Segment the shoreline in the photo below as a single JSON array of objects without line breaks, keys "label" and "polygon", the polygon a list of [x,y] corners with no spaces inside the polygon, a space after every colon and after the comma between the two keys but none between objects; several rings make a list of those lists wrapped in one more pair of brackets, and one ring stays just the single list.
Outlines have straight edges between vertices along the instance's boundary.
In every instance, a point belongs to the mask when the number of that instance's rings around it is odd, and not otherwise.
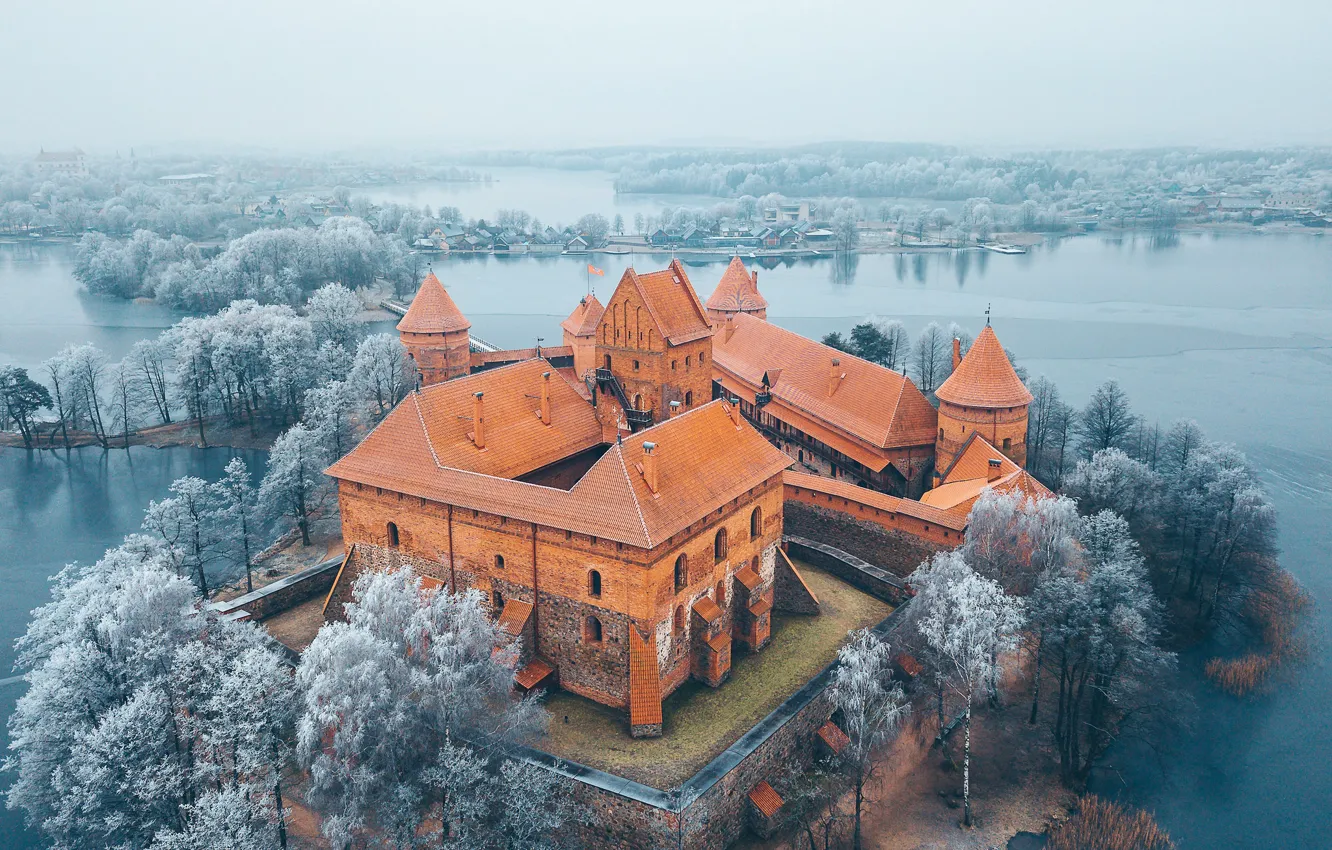
[{"label": "shoreline", "polygon": [[146,427],[130,432],[127,446],[123,433],[109,436],[105,447],[92,432],[70,430],[68,446],[57,429],[43,428],[34,433],[32,446],[27,446],[19,433],[8,431],[0,432],[0,448],[13,448],[31,451],[50,451],[90,447],[102,448],[107,451],[122,450],[137,446],[156,448],[184,447],[189,448],[216,448],[269,450],[279,433],[265,427],[252,434],[247,427],[230,428],[221,420],[206,420],[204,429],[206,444],[199,442],[197,419],[187,419],[166,424]]}]

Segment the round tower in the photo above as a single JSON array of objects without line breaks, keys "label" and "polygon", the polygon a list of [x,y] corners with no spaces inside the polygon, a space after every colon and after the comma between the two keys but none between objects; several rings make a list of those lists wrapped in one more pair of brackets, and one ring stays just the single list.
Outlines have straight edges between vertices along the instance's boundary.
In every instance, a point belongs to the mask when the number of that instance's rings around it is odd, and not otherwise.
[{"label": "round tower", "polygon": [[715,290],[706,304],[706,311],[710,321],[714,327],[723,325],[728,317],[732,317],[738,313],[746,313],[761,319],[766,319],[767,302],[759,292],[757,286],[757,271],[749,272],[737,255],[732,259]]},{"label": "round tower", "polygon": [[945,474],[969,438],[978,434],[1020,466],[1025,466],[1028,411],[1032,396],[1016,373],[992,328],[987,324],[963,358],[959,356],[959,341],[953,341],[953,373],[934,393],[939,400],[935,468],[936,478]]},{"label": "round tower", "polygon": [[415,364],[420,385],[427,386],[470,373],[470,323],[460,311],[432,270],[424,279],[407,311],[397,326],[401,340]]}]

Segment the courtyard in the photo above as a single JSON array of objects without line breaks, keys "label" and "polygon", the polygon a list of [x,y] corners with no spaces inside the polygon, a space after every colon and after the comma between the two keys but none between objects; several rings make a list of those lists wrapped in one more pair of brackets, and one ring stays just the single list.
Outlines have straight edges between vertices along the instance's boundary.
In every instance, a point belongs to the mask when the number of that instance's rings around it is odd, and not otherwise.
[{"label": "courtyard", "polygon": [[546,698],[551,717],[550,734],[536,746],[549,753],[661,789],[669,789],[689,778],[805,684],[833,660],[850,631],[880,623],[892,610],[892,606],[851,586],[821,569],[797,560],[795,564],[821,604],[818,616],[774,613],[771,643],[758,654],[746,653],[736,644],[730,677],[718,690],[690,680],[663,703],[664,733],[660,738],[633,739],[629,734],[624,713],[560,690]]}]

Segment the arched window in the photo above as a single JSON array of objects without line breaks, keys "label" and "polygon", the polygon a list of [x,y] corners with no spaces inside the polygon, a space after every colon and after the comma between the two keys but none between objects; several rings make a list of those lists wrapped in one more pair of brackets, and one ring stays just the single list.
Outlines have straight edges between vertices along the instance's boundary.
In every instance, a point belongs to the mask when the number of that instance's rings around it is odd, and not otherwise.
[{"label": "arched window", "polygon": [[586,642],[593,643],[601,643],[603,635],[602,625],[599,619],[594,616],[589,616],[586,620],[584,626],[584,638]]},{"label": "arched window", "polygon": [[642,399],[642,394],[635,394],[633,401],[633,410],[643,410]]},{"label": "arched window", "polygon": [[505,566],[504,556],[496,554],[495,559],[495,566],[496,570],[502,571]]},{"label": "arched window", "polygon": [[388,542],[391,547],[398,547],[400,541],[398,528],[395,523],[389,522],[387,525],[387,530]]},{"label": "arched window", "polygon": [[750,533],[751,539],[755,539],[761,536],[763,527],[762,507],[755,507],[751,514],[750,521]]},{"label": "arched window", "polygon": [[611,357],[610,353],[603,356],[603,367],[608,371],[610,371],[612,367],[611,364]]},{"label": "arched window", "polygon": [[685,611],[683,605],[678,605],[674,614],[674,631],[677,636],[683,634],[685,629]]},{"label": "arched window", "polygon": [[684,403],[686,408],[692,407],[693,399],[692,395],[692,391],[686,391],[684,399]]},{"label": "arched window", "polygon": [[939,439],[943,439],[944,437],[944,429],[941,427],[939,430]]},{"label": "arched window", "polygon": [[726,582],[724,578],[716,583],[715,588],[715,601],[720,606],[724,606],[726,603]]},{"label": "arched window", "polygon": [[1012,442],[1011,438],[1004,438],[1003,441],[1002,447],[1004,451],[1010,450]]},{"label": "arched window", "polygon": [[687,560],[686,555],[682,553],[676,558],[674,569],[674,581],[676,593],[682,591],[687,584]]},{"label": "arched window", "polygon": [[634,371],[639,371],[640,367],[640,362],[636,359],[632,361],[632,367]]},{"label": "arched window", "polygon": [[498,590],[494,590],[492,595],[494,614],[498,617],[502,611],[505,601],[503,594]]},{"label": "arched window", "polygon": [[589,574],[589,594],[593,597],[600,598],[602,591],[602,581],[601,574],[596,570],[592,570]]},{"label": "arched window", "polygon": [[700,366],[706,362],[706,352],[700,352],[699,356],[699,360]]},{"label": "arched window", "polygon": [[721,528],[716,534],[714,541],[714,555],[715,561],[719,563],[726,557],[728,548],[727,532],[725,528]]}]

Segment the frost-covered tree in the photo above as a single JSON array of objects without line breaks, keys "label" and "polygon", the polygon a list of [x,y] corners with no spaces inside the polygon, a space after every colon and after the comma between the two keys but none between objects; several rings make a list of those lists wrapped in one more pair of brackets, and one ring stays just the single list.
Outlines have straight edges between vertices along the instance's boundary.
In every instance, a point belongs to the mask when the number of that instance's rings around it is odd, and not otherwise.
[{"label": "frost-covered tree", "polygon": [[219,512],[222,508],[217,490],[200,478],[189,476],[175,480],[169,487],[170,497],[149,502],[142,525],[143,529],[157,536],[165,545],[165,553],[175,566],[178,575],[192,577],[204,599],[209,596],[208,569],[222,554],[224,537],[219,522]]},{"label": "frost-covered tree", "polygon": [[67,346],[56,354],[43,362],[42,367],[45,372],[53,404],[49,406],[56,416],[56,425],[59,429],[66,448],[70,447],[68,430],[75,422],[78,412],[77,401],[78,395],[76,366],[71,356],[72,346]]},{"label": "frost-covered tree", "polygon": [[150,398],[161,423],[166,424],[171,422],[168,372],[166,363],[170,353],[167,345],[160,339],[137,341],[122,362],[122,367],[138,383],[140,395]]},{"label": "frost-covered tree", "polygon": [[[276,822],[276,809],[269,794],[256,792],[253,780],[272,778],[271,768],[257,769],[248,760],[248,739],[235,734],[237,716],[266,711],[273,693],[290,692],[289,678],[253,624],[222,622],[208,614],[188,581],[175,575],[162,545],[144,537],[131,537],[91,567],[69,566],[55,578],[51,602],[35,611],[27,632],[18,642],[18,662],[29,685],[9,721],[12,754],[5,765],[17,775],[6,796],[9,807],[24,810],[29,822],[57,849],[148,847],[161,839],[169,849],[200,844],[178,843],[177,834],[202,836],[236,822],[237,802],[209,798],[230,788],[250,798],[250,822]],[[229,688],[229,676],[255,676],[260,669],[267,688]]]},{"label": "frost-covered tree", "polygon": [[883,342],[883,355],[882,364],[892,370],[905,373],[910,352],[911,342],[903,324],[896,319],[877,323]]},{"label": "frost-covered tree", "polygon": [[103,399],[107,366],[107,357],[91,343],[67,346],[62,353],[69,369],[77,409],[81,411],[85,420],[89,425],[98,441],[105,449],[109,444],[105,418],[103,414],[105,405]]},{"label": "frost-covered tree", "polygon": [[215,516],[220,529],[225,553],[233,563],[243,567],[246,577],[247,592],[253,592],[252,569],[255,552],[260,546],[260,522],[257,498],[248,467],[243,459],[236,457],[230,460],[225,468],[223,478],[213,485],[218,507]]},{"label": "frost-covered tree", "polygon": [[277,438],[270,451],[267,470],[259,489],[258,500],[261,509],[267,517],[288,519],[300,529],[303,546],[311,545],[309,530],[310,518],[323,507],[332,493],[331,481],[322,473],[330,461],[318,434],[303,424],[296,424]]},{"label": "frost-covered tree", "polygon": [[867,783],[874,777],[876,751],[895,735],[910,709],[901,685],[892,681],[890,646],[871,630],[861,629],[851,635],[849,642],[840,649],[832,683],[832,699],[842,715],[842,726],[850,741],[837,757],[839,766],[850,782],[854,798],[853,847],[858,850],[862,847],[862,814]]},{"label": "frost-covered tree", "polygon": [[322,444],[326,457],[332,462],[340,458],[355,445],[355,433],[351,417],[356,407],[356,399],[348,382],[336,380],[306,391],[304,420]]},{"label": "frost-covered tree", "polygon": [[833,216],[831,226],[834,236],[834,243],[839,251],[845,252],[853,250],[858,246],[859,242],[858,216],[854,210],[844,208],[837,211]]},{"label": "frost-covered tree", "polygon": [[1124,517],[1136,528],[1138,516],[1155,513],[1160,490],[1160,478],[1145,464],[1132,458],[1119,448],[1098,450],[1090,459],[1080,461],[1063,482],[1064,492],[1077,501],[1081,512],[1089,514],[1109,509]]},{"label": "frost-covered tree", "polygon": [[108,396],[107,405],[110,416],[110,427],[120,434],[125,448],[129,449],[129,436],[145,407],[145,399],[142,393],[142,384],[137,380],[134,364],[127,359],[112,366],[108,379]]},{"label": "frost-covered tree", "polygon": [[350,374],[349,382],[359,396],[364,399],[367,406],[373,405],[377,414],[382,417],[410,391],[414,383],[414,371],[405,349],[397,335],[384,333],[368,336],[358,345]]},{"label": "frost-covered tree", "polygon": [[1003,654],[1016,647],[1016,635],[1023,622],[1022,605],[1006,595],[998,584],[975,573],[958,550],[936,554],[933,559],[915,570],[908,580],[916,595],[913,601],[919,632],[941,664],[947,686],[964,703],[963,800],[965,826],[972,823],[970,795],[970,762],[973,706],[979,695],[986,693],[997,676],[996,665],[1003,664]]},{"label": "frost-covered tree", "polygon": [[312,293],[307,302],[306,309],[316,342],[321,343],[328,341],[340,345],[346,352],[355,350],[360,334],[361,323],[357,319],[363,308],[359,298],[352,292],[340,283],[329,283]]},{"label": "frost-covered tree", "polygon": [[[363,574],[354,584],[353,601],[345,606],[346,620],[325,624],[303,656],[296,680],[303,699],[297,727],[297,751],[310,776],[309,799],[324,812],[323,833],[336,846],[345,846],[358,836],[373,830],[398,846],[412,846],[425,819],[456,810],[459,799],[445,783],[450,776],[463,776],[469,788],[475,787],[475,771],[457,768],[446,748],[464,738],[477,741],[532,734],[544,727],[545,713],[531,699],[516,699],[512,693],[514,645],[488,616],[482,596],[474,590],[458,594],[425,587],[409,568]],[[447,839],[455,827],[448,816],[442,818],[442,838]]]}]

